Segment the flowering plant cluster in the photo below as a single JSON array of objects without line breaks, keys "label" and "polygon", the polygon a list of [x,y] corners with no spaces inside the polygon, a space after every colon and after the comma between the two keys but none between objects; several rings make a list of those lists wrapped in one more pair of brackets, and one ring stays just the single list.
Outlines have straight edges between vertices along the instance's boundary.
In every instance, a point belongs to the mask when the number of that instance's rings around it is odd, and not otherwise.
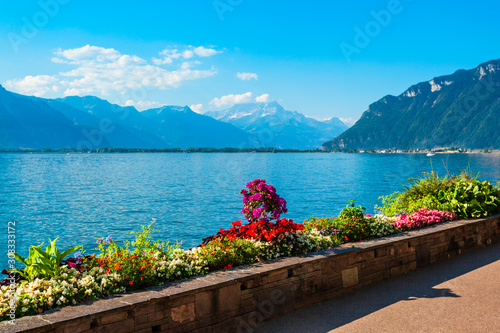
[{"label": "flowering plant cluster", "polygon": [[2,286],[0,290],[0,319],[4,320],[13,307],[16,317],[40,313],[53,308],[77,303],[77,301],[83,301],[100,297],[110,294],[122,292],[126,290],[120,286],[121,280],[121,276],[114,273],[108,274],[102,269],[96,267],[81,272],[73,268],[69,268],[62,266],[56,275],[48,279],[41,279],[37,278],[29,282],[25,280],[17,286],[14,294],[10,293],[9,286]]},{"label": "flowering plant cluster", "polygon": [[247,189],[240,190],[240,192],[243,196],[243,201],[244,207],[241,211],[247,219],[251,222],[262,219],[271,219],[278,220],[282,213],[287,213],[286,201],[277,194],[274,186],[266,184],[266,180],[256,179],[253,181],[246,184]]},{"label": "flowering plant cluster", "polygon": [[433,224],[441,222],[455,220],[456,218],[455,214],[453,213],[435,210],[428,210],[427,208],[423,208],[411,214],[407,215],[404,214],[399,216],[392,224],[397,228],[403,230],[409,230],[422,227]]},{"label": "flowering plant cluster", "polygon": [[226,239],[224,238],[233,239],[253,239],[270,242],[275,241],[283,234],[293,233],[293,232],[304,229],[303,225],[294,223],[293,220],[284,218],[279,220],[274,223],[270,222],[265,218],[251,222],[245,225],[242,225],[242,220],[238,221],[232,222],[232,227],[226,230],[222,229],[215,235],[204,239],[204,245],[215,239]]},{"label": "flowering plant cluster", "polygon": [[235,238],[237,239],[227,238],[216,238],[205,244],[203,244],[196,248],[191,250],[196,255],[203,259],[206,264],[208,272],[221,269],[227,269],[235,266],[249,264],[256,262],[261,252],[256,242],[251,239]]},{"label": "flowering plant cluster", "polygon": [[281,214],[287,211],[285,200],[276,194],[276,189],[263,180],[257,179],[247,184],[248,190],[242,190],[244,207],[242,211],[250,223],[244,224],[240,221],[233,222],[228,230],[221,229],[216,235],[205,238],[200,246],[187,250],[180,249],[181,244],[170,245],[164,242],[152,240],[153,224],[142,226],[140,232],[135,232],[135,240],[131,242],[126,241],[121,245],[110,236],[97,240],[96,254],[85,256],[83,251],[75,253],[74,258],[62,260],[68,254],[81,247],[74,247],[60,253],[53,240],[44,252],[41,245],[30,247],[29,257],[25,258],[16,254],[15,258],[24,264],[25,268],[16,272],[20,280],[14,291],[4,279],[0,288],[0,321],[8,319],[12,310],[17,317],[40,313],[50,309],[96,298],[204,274],[208,272],[285,256],[289,256],[322,250],[347,242],[390,235],[440,222],[457,219],[455,213],[436,210],[420,209],[409,215],[404,214],[391,217],[379,214],[373,216],[364,214],[364,208],[351,202],[342,210],[337,218],[318,218],[312,217],[301,224],[294,223],[291,219],[280,218]]},{"label": "flowering plant cluster", "polygon": [[389,217],[381,214],[377,214],[372,216],[370,215],[364,215],[370,227],[370,236],[376,238],[387,236],[401,232],[401,230],[397,228],[393,225],[394,221],[398,218],[394,217]]}]

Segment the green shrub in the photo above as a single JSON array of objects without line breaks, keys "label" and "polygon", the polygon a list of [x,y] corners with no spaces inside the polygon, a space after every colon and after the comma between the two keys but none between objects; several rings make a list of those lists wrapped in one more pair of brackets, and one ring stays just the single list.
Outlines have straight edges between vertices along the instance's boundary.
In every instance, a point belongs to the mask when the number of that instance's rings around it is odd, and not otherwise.
[{"label": "green shrub", "polygon": [[231,268],[232,266],[236,266],[255,263],[260,252],[259,248],[254,241],[243,239],[234,239],[224,238],[222,239],[215,239],[204,245],[196,249],[196,251],[201,260],[206,262],[209,271],[219,270],[220,269]]},{"label": "green shrub", "polygon": [[339,216],[336,220],[336,225],[339,231],[341,236],[346,242],[355,241],[366,239],[370,237],[370,227],[369,222],[365,219],[364,212],[366,208],[359,206],[354,205],[353,201],[349,201],[346,207],[340,212]]},{"label": "green shrub", "polygon": [[397,192],[389,196],[381,197],[383,205],[379,209],[380,212],[388,216],[395,216],[401,214],[411,214],[422,208],[432,209],[449,212],[454,212],[458,218],[478,218],[492,215],[500,212],[500,189],[492,185],[487,181],[481,182],[468,171],[464,171],[458,176],[444,177],[440,177],[434,172],[424,174],[423,178],[415,179],[410,179],[408,186],[402,185],[405,191],[401,193]]}]

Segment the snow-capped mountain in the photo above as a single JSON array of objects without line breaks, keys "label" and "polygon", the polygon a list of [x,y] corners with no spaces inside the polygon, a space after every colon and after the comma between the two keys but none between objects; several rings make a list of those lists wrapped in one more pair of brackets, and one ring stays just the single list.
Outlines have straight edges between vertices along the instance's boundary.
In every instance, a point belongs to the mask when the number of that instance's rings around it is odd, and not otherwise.
[{"label": "snow-capped mountain", "polygon": [[238,104],[226,110],[218,111],[211,111],[204,113],[218,120],[229,123],[256,136],[263,146],[282,148],[313,149],[319,147],[325,138],[335,137],[349,128],[337,118],[332,118],[326,121],[320,121],[306,116],[298,112],[285,110],[281,105],[276,102],[268,103],[254,103]]}]

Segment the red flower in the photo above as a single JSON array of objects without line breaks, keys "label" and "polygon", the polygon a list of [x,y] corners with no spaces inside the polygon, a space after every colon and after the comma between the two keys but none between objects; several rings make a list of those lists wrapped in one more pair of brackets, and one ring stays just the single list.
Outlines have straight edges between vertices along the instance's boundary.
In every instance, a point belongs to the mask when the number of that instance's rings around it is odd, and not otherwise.
[{"label": "red flower", "polygon": [[129,285],[133,285],[133,281],[129,281]]}]

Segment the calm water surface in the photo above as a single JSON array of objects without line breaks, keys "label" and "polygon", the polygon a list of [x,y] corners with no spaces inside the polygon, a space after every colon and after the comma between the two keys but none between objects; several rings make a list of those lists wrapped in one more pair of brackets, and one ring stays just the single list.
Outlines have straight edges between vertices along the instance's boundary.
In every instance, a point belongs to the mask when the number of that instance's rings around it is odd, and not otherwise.
[{"label": "calm water surface", "polygon": [[[0,235],[0,252],[7,253],[7,222],[15,220],[16,250],[25,255],[30,244],[47,243],[47,239],[59,237],[58,244],[64,247],[82,244],[89,253],[95,246],[96,238],[112,235],[114,239],[131,239],[130,231],[137,231],[153,218],[157,218],[155,238],[173,241],[182,239],[185,249],[198,245],[201,239],[229,226],[231,221],[242,219],[240,190],[249,181],[259,177],[276,186],[279,194],[287,200],[289,211],[285,216],[299,222],[311,216],[335,216],[352,199],[366,207],[368,212],[372,212],[380,197],[398,190],[401,183],[406,183],[408,178],[433,170],[440,174],[457,173],[469,166],[480,174],[480,178],[494,182],[500,181],[500,154],[455,154],[434,156],[398,154],[258,154],[196,154],[0,154],[0,218],[4,229]],[[1,268],[6,266],[6,254],[0,257]]]}]

